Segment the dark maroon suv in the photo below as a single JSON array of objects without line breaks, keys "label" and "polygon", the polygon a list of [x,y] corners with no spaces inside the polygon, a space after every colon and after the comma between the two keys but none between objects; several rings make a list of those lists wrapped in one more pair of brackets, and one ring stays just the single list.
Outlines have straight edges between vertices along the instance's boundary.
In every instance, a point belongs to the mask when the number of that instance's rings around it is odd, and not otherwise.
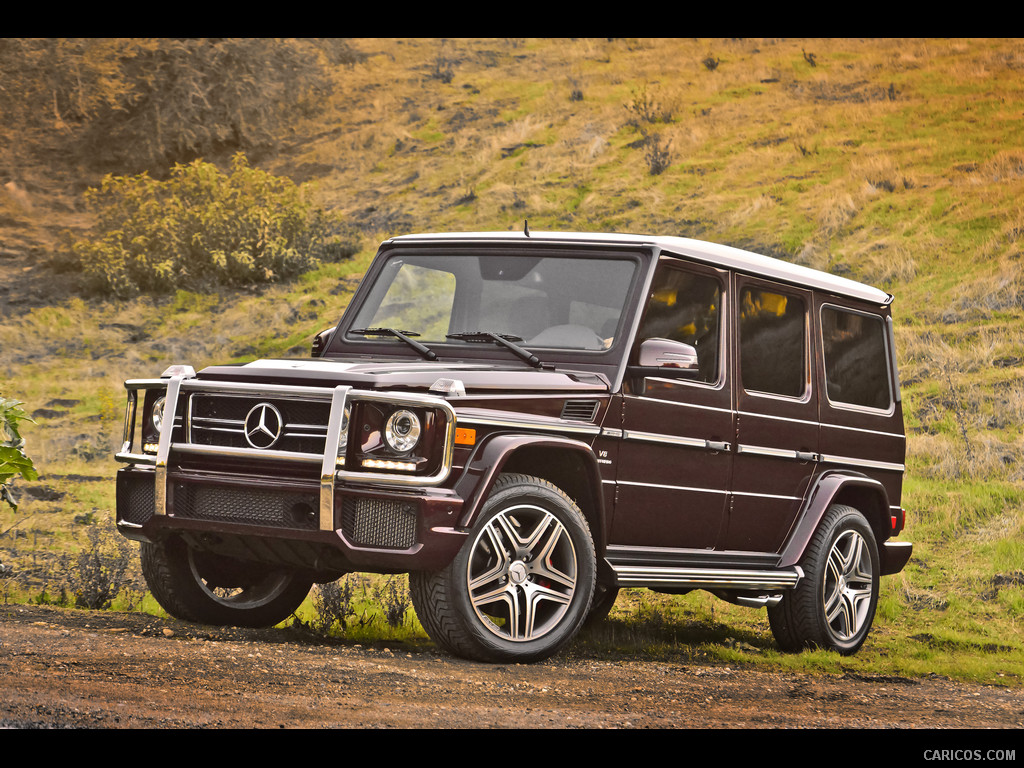
[{"label": "dark maroon suv", "polygon": [[117,483],[118,527],[124,535],[142,542],[142,567],[155,598],[174,616],[195,622],[256,626],[280,622],[299,606],[313,583],[332,581],[349,572],[408,573],[416,614],[435,642],[457,655],[484,660],[534,661],[558,651],[586,621],[606,615],[621,587],[641,587],[678,594],[701,588],[732,602],[767,608],[774,637],[786,651],[811,646],[852,653],[863,644],[874,618],[880,577],[903,569],[912,545],[893,540],[905,525],[901,499],[905,444],[889,294],[855,282],[722,245],[669,237],[524,232],[416,235],[386,240],[338,326],[317,336],[311,357],[205,368],[172,365],[161,378],[131,380]]}]

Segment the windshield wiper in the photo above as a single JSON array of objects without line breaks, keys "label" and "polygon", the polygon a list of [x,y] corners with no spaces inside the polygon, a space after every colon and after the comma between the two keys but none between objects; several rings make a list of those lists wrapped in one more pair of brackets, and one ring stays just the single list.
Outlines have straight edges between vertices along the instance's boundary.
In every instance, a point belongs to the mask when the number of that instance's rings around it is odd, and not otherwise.
[{"label": "windshield wiper", "polygon": [[524,341],[521,337],[510,334],[500,334],[487,331],[475,331],[450,334],[446,334],[446,337],[471,342],[494,342],[509,349],[519,357],[534,367],[540,368],[545,366],[536,356],[513,342],[520,342]]},{"label": "windshield wiper", "polygon": [[371,328],[351,330],[350,333],[360,335],[368,336],[372,335],[391,336],[398,338],[414,349],[426,359],[432,361],[437,359],[437,354],[424,345],[409,337],[414,336],[419,336],[420,334],[410,331],[405,331],[388,328]]}]

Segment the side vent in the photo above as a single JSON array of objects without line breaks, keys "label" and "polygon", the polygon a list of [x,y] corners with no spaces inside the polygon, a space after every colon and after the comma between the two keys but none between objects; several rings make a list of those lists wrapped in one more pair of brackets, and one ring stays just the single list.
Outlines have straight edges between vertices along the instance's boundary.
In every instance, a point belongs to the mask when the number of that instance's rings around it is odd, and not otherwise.
[{"label": "side vent", "polygon": [[596,416],[599,406],[599,401],[593,400],[571,400],[565,402],[561,414],[561,418],[565,420],[593,422]]}]

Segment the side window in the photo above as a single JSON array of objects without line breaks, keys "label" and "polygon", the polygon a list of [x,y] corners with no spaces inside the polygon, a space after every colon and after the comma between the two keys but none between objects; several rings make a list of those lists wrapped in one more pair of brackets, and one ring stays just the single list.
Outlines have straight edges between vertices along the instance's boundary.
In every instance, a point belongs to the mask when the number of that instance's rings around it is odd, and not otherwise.
[{"label": "side window", "polygon": [[714,277],[694,273],[662,263],[656,270],[651,290],[650,302],[637,341],[652,338],[665,338],[692,345],[697,350],[700,375],[698,381],[710,384],[719,380],[721,324],[721,284]]},{"label": "side window", "polygon": [[742,385],[745,390],[800,398],[805,393],[807,376],[806,333],[806,314],[804,302],[798,297],[754,288],[745,287],[740,295],[740,361]]},{"label": "side window", "polygon": [[827,393],[830,401],[864,407],[887,409],[891,403],[884,325],[881,318],[826,306],[821,311],[823,350]]}]

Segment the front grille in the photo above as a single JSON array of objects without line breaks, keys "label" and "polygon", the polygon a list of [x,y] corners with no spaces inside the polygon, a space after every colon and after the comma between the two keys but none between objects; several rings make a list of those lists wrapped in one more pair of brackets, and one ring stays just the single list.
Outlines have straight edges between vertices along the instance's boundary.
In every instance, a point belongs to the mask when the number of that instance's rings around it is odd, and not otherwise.
[{"label": "front grille", "polygon": [[195,393],[189,399],[189,430],[192,444],[238,448],[252,448],[245,437],[245,418],[253,408],[262,403],[269,403],[279,411],[284,422],[282,434],[272,448],[276,450],[316,454],[323,454],[331,406],[329,402],[273,398],[261,398],[250,395],[231,395]]},{"label": "front grille", "polygon": [[117,476],[116,488],[117,510],[120,519],[132,524],[143,525],[151,518],[155,511],[154,475],[150,473],[134,475],[124,472],[119,472]]},{"label": "front grille", "polygon": [[353,543],[364,546],[394,549],[408,549],[416,544],[416,514],[414,505],[403,502],[370,498],[345,497],[342,507],[342,529],[346,537]]},{"label": "front grille", "polygon": [[177,517],[199,520],[216,521],[305,530],[316,530],[319,524],[318,515],[319,499],[316,493],[293,491],[258,490],[240,487],[216,486],[191,483],[174,483],[172,500],[173,514]]}]

